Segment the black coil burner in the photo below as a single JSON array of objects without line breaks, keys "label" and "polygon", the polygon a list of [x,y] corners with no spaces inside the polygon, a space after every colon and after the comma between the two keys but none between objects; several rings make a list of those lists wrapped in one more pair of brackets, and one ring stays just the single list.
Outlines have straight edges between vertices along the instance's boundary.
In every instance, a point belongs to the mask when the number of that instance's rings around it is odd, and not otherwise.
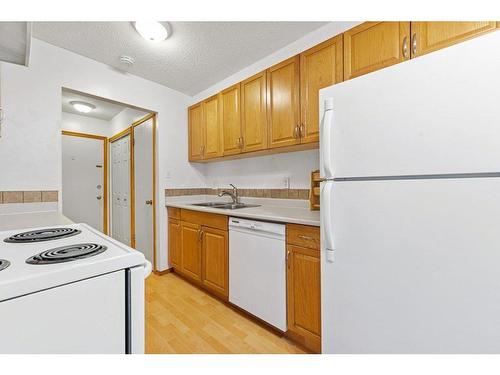
[{"label": "black coil burner", "polygon": [[55,248],[44,251],[27,259],[26,263],[35,265],[44,264],[53,264],[74,261],[95,256],[107,250],[107,246],[91,243],[81,243],[79,244],[69,245]]},{"label": "black coil burner", "polygon": [[6,260],[2,259],[0,259],[0,271],[4,270],[5,269],[10,266],[10,262]]},{"label": "black coil burner", "polygon": [[81,231],[73,228],[49,228],[45,229],[42,229],[30,231],[25,232],[16,234],[3,240],[4,242],[11,243],[32,243],[55,240],[70,237],[81,233]]}]

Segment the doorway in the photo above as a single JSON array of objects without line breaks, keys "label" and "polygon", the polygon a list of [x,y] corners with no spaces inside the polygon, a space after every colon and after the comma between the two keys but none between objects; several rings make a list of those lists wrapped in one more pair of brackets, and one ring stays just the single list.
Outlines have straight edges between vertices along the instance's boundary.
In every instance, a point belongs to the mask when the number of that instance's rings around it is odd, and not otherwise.
[{"label": "doorway", "polygon": [[108,164],[107,137],[70,131],[62,131],[62,202],[65,215],[75,222],[84,222],[107,235],[108,229],[108,196],[107,182]]},{"label": "doorway", "polygon": [[73,221],[86,223],[119,241],[143,253],[150,262],[155,266],[156,238],[156,204],[155,200],[156,188],[155,184],[156,134],[156,113],[133,106],[67,89],[63,89],[62,94],[62,198],[63,214]]}]

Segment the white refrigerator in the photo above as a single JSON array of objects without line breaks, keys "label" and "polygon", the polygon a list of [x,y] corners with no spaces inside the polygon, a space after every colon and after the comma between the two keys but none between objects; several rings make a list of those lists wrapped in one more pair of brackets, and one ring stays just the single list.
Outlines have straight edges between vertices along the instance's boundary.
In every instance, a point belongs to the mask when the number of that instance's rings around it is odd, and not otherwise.
[{"label": "white refrigerator", "polygon": [[321,135],[320,169],[322,174],[321,203],[322,353],[500,353],[500,32],[493,33],[354,79],[324,89],[320,91]]}]

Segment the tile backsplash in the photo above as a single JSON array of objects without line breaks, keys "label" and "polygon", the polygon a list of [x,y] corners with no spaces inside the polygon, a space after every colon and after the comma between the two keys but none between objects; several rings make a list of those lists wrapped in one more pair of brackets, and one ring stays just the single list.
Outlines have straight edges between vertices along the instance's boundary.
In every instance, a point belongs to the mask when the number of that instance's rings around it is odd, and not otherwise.
[{"label": "tile backsplash", "polygon": [[0,204],[27,203],[52,202],[58,202],[58,191],[39,191],[0,191]]},{"label": "tile backsplash", "polygon": [[[243,188],[238,189],[239,197],[271,198],[280,199],[300,199],[305,200],[309,199],[309,189],[269,189],[265,188],[261,189],[248,189]],[[170,197],[174,196],[193,195],[216,195],[221,191],[229,189],[195,188],[183,188],[179,189],[165,189],[165,196]]]}]

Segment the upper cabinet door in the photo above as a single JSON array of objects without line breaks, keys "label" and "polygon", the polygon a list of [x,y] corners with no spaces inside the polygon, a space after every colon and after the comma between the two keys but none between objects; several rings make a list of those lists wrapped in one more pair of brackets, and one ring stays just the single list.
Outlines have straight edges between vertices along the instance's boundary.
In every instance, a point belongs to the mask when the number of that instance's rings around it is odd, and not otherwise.
[{"label": "upper cabinet door", "polygon": [[294,145],[300,143],[300,110],[299,99],[300,80],[299,76],[300,66],[300,59],[298,55],[278,64],[272,67],[267,70],[267,91],[269,131],[269,148],[273,148]]},{"label": "upper cabinet door", "polygon": [[237,84],[221,92],[220,99],[221,103],[220,108],[220,112],[223,140],[223,155],[231,155],[240,153],[242,149],[241,128],[240,93],[240,84]]},{"label": "upper cabinet door", "polygon": [[481,34],[495,30],[496,26],[496,22],[411,22],[411,32],[412,36],[411,43],[411,47],[412,57],[420,56],[433,51],[444,48],[449,46],[477,36]]},{"label": "upper cabinet door", "polygon": [[410,22],[366,22],[349,30],[344,33],[344,80],[346,80],[396,64],[410,58]]},{"label": "upper cabinet door", "polygon": [[204,133],[204,138],[205,142],[204,147],[203,158],[206,159],[218,157],[222,156],[222,135],[220,123],[219,103],[220,99],[219,94],[206,99],[203,103]]},{"label": "upper cabinet door", "polygon": [[189,153],[189,161],[195,161],[203,159],[204,132],[203,119],[202,106],[201,102],[188,108],[188,131]]},{"label": "upper cabinet door", "polygon": [[301,121],[301,126],[300,131],[302,143],[319,142],[319,90],[325,87],[341,82],[343,79],[343,50],[342,35],[338,35],[300,54],[300,71]]},{"label": "upper cabinet door", "polygon": [[266,70],[249,78],[241,83],[241,99],[242,121],[242,138],[244,152],[263,150],[267,148],[268,135],[266,99]]}]

